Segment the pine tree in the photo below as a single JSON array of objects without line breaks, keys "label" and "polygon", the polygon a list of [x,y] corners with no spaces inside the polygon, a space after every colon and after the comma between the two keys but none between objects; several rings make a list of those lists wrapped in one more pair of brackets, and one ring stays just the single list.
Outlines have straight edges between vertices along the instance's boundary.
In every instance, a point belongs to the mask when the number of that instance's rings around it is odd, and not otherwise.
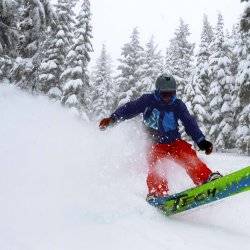
[{"label": "pine tree", "polygon": [[17,28],[18,20],[16,17],[16,12],[18,12],[20,5],[20,3],[15,1],[5,0],[1,0],[0,3],[0,54],[3,54],[9,56],[14,56],[16,53],[15,49],[17,44],[15,43],[18,39],[18,32]]},{"label": "pine tree", "polygon": [[8,79],[8,75],[12,66],[12,61],[10,57],[6,55],[4,55],[0,53],[0,81],[2,81],[4,79]]},{"label": "pine tree", "polygon": [[171,56],[172,56],[170,49],[171,48],[166,48],[164,60],[164,71],[165,73],[170,75],[172,71],[172,67],[170,66],[174,66],[172,64]]},{"label": "pine tree", "polygon": [[67,48],[66,49],[67,52],[69,49],[69,44],[70,46],[73,42],[73,36],[75,21],[75,12],[73,11],[74,5],[77,2],[73,1],[63,0],[58,0],[58,2],[55,6],[57,10],[57,12],[59,24],[60,29],[63,31],[65,38],[68,42],[69,43]]},{"label": "pine tree", "polygon": [[206,109],[206,98],[203,94],[201,90],[202,89],[200,83],[193,78],[193,81],[190,82],[186,85],[185,90],[185,96],[183,99],[190,113],[194,115],[197,120],[198,123],[201,130],[206,134],[207,132],[207,128],[206,128],[208,117]]},{"label": "pine tree", "polygon": [[241,18],[240,27],[241,25],[241,30],[244,32],[248,32],[250,28],[250,4],[249,0],[241,0],[241,2],[246,2],[245,8]]},{"label": "pine tree", "polygon": [[[209,58],[211,55],[211,45],[213,38],[213,30],[208,20],[206,15],[204,15],[203,20],[203,26],[202,30],[200,43],[199,50],[197,54],[195,78],[195,81],[200,85],[203,96],[207,96],[209,92],[209,90],[211,79],[209,78],[208,69],[208,62]],[[208,103],[208,99],[207,101],[206,105]]]},{"label": "pine tree", "polygon": [[137,28],[135,28],[132,33],[130,42],[125,44],[122,49],[121,57],[119,60],[120,64],[117,69],[121,72],[118,77],[117,81],[119,94],[117,102],[119,106],[131,100],[133,100],[140,96],[141,92],[143,91],[143,87],[141,83],[142,77],[143,53],[143,49],[140,44],[139,35]]},{"label": "pine tree", "polygon": [[238,121],[237,120],[237,115],[239,111],[238,93],[239,89],[238,82],[237,84],[236,77],[240,58],[239,58],[238,54],[238,50],[240,38],[240,29],[239,24],[237,24],[233,26],[233,28],[231,34],[226,34],[225,40],[226,46],[227,46],[230,53],[228,54],[230,62],[231,82],[232,82],[230,96],[231,94],[231,108],[233,113],[233,117],[232,122],[233,131],[230,135],[232,143],[233,143],[232,147],[236,148],[235,143],[237,138],[236,137],[236,133],[235,133],[237,126]]},{"label": "pine tree", "polygon": [[89,53],[93,51],[91,42],[92,34],[91,17],[90,8],[90,4],[89,0],[84,0],[81,7],[79,14],[76,18],[75,35],[75,40],[73,45],[68,53],[66,60],[66,67],[65,71],[61,74],[61,80],[63,83],[63,94],[62,103],[66,104],[67,106],[76,108],[82,112],[86,112],[88,102],[86,93],[89,87],[89,78],[87,68],[90,58]]},{"label": "pine tree", "polygon": [[167,48],[165,68],[168,73],[174,76],[177,82],[177,94],[183,97],[185,93],[185,86],[192,80],[193,62],[193,55],[194,45],[187,40],[190,34],[189,30],[189,26],[180,18],[180,23],[174,34],[174,38],[170,40],[170,45],[168,49]]},{"label": "pine tree", "polygon": [[144,64],[142,68],[142,74],[144,79],[143,79],[142,83],[144,86],[143,88],[144,92],[150,91],[154,89],[154,84],[156,80],[160,73],[163,73],[163,58],[160,51],[157,49],[157,45],[155,45],[154,39],[153,35],[148,42],[145,47],[144,56]]},{"label": "pine tree", "polygon": [[74,14],[72,10],[74,1],[73,2],[69,2],[65,0],[59,0],[55,6],[57,10],[57,17],[58,21],[56,27],[49,27],[46,32],[46,39],[41,50],[42,55],[37,78],[38,80],[36,85],[36,89],[46,94],[52,98],[61,99],[62,95],[62,82],[60,79],[60,77],[65,68],[66,57],[69,50],[70,46],[73,42],[73,38]]},{"label": "pine tree", "polygon": [[76,59],[77,55],[75,51],[74,50],[70,50],[66,58],[66,68],[64,72],[62,74],[60,79],[63,83],[62,87],[63,91],[62,103],[71,108],[75,108],[79,110],[81,106],[84,102],[81,95],[81,90],[84,84],[82,78],[82,68],[79,64]]},{"label": "pine tree", "polygon": [[92,84],[93,88],[92,92],[92,109],[94,116],[94,118],[98,120],[104,117],[107,117],[113,110],[113,104],[114,92],[112,76],[111,59],[106,50],[106,49],[105,45],[103,45],[100,57],[97,60],[95,69],[93,73],[93,79]]},{"label": "pine tree", "polygon": [[[183,19],[180,19],[179,27],[175,30],[174,37],[170,41],[169,47],[166,49],[165,64],[165,69],[164,69],[166,73],[172,75],[175,79],[177,83],[177,95],[180,96],[187,105],[191,114],[193,109],[189,109],[192,107],[192,101],[194,97],[193,74],[193,62],[194,60],[193,55],[194,45],[188,41],[188,37],[190,36],[189,27],[188,25],[184,23]],[[182,137],[186,138],[187,136],[184,131],[184,127],[182,125],[180,129]]]},{"label": "pine tree", "polygon": [[12,65],[11,59],[10,56],[13,55],[14,51],[14,47],[15,41],[14,37],[15,33],[15,29],[16,23],[14,17],[14,9],[18,7],[17,3],[10,1],[2,1],[4,0],[0,1],[0,81],[1,81],[9,76],[9,72]]},{"label": "pine tree", "polygon": [[19,24],[21,36],[19,38],[19,46],[18,44],[19,51],[19,55],[23,58],[30,58],[34,56],[37,51],[39,47],[39,43],[41,42],[41,35],[51,23],[55,23],[56,17],[48,0],[22,0],[23,4],[20,12],[21,12],[20,20]]},{"label": "pine tree", "polygon": [[19,18],[17,26],[19,28],[18,32],[18,36],[17,53],[18,56],[15,60],[10,76],[13,82],[19,86],[23,88],[29,89],[33,89],[35,84],[35,78],[38,64],[37,60],[40,54],[40,48],[43,41],[44,36],[43,36],[48,26],[56,23],[56,16],[48,0],[20,0],[20,6],[18,10]]},{"label": "pine tree", "polygon": [[233,130],[233,115],[231,95],[232,88],[232,81],[230,69],[230,62],[228,54],[229,52],[228,47],[225,42],[223,18],[221,14],[219,14],[215,33],[215,37],[212,43],[213,50],[211,55],[209,59],[209,65],[210,77],[212,78],[212,82],[210,88],[209,96],[212,125],[209,133],[212,139],[215,143],[220,149],[230,148],[232,147],[231,134]]},{"label": "pine tree", "polygon": [[250,116],[249,118],[250,110],[250,73],[249,75],[250,67],[250,27],[247,25],[249,20],[249,14],[247,19],[246,13],[250,10],[246,8],[246,9],[243,15],[245,25],[243,25],[241,20],[241,25],[242,33],[241,31],[240,41],[238,44],[237,53],[240,60],[238,67],[238,72],[236,76],[236,82],[238,86],[237,105],[238,108],[236,116],[237,118],[238,124],[236,132],[237,142],[236,140],[236,145],[241,151],[250,155]]},{"label": "pine tree", "polygon": [[194,106],[193,101],[196,95],[195,91],[195,87],[194,89],[196,83],[195,82],[190,80],[185,86],[184,90],[184,94],[182,98],[182,99],[185,103],[188,109],[191,114],[194,114],[194,110],[193,108]]},{"label": "pine tree", "polygon": [[[196,56],[196,65],[194,75],[194,83],[193,81],[194,89],[194,96],[192,100],[193,111],[204,133],[205,133],[209,130],[209,126],[210,118],[208,114],[209,106],[209,101],[208,96],[211,80],[209,76],[208,67],[208,61],[211,54],[211,43],[213,39],[213,29],[208,20],[207,16],[204,13],[203,20],[203,24],[200,42],[199,48],[198,52]],[[186,98],[190,101],[190,96]]]},{"label": "pine tree", "polygon": [[42,60],[38,70],[36,89],[49,96],[52,98],[61,99],[62,93],[60,78],[60,76],[63,70],[63,66],[65,61],[65,56],[66,52],[65,48],[67,48],[69,42],[65,36],[63,29],[59,25],[58,28],[52,30],[48,28],[47,34],[47,38],[42,48]]}]

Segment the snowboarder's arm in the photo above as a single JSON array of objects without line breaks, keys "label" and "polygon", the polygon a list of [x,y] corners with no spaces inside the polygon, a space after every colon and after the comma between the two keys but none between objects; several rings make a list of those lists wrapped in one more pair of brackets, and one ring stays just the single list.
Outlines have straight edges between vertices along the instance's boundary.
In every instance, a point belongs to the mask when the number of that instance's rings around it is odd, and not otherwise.
[{"label": "snowboarder's arm", "polygon": [[143,95],[138,99],[134,101],[129,102],[120,107],[113,113],[112,113],[110,117],[102,119],[99,124],[99,128],[103,130],[115,123],[120,121],[132,118],[143,112],[144,112],[145,109],[150,101],[150,99],[149,95]]},{"label": "snowboarder's arm", "polygon": [[142,95],[141,97],[134,101],[131,101],[125,104],[114,111],[114,113],[112,113],[111,117],[114,122],[123,120],[130,119],[144,112],[145,109],[148,105],[150,100],[148,95]]},{"label": "snowboarder's arm", "polygon": [[207,154],[211,154],[213,149],[213,144],[205,139],[205,137],[201,130],[199,128],[195,118],[189,112],[185,104],[181,101],[180,100],[178,107],[178,117],[182,122],[185,128],[186,133],[190,136],[191,136],[195,143],[199,146],[200,150],[206,151],[204,152]]},{"label": "snowboarder's arm", "polygon": [[206,139],[205,138],[205,137],[201,130],[199,128],[195,118],[189,112],[185,104],[180,100],[178,106],[178,110],[177,114],[179,119],[181,120],[183,125],[184,125],[186,133],[190,136],[191,136],[195,143],[198,144]]}]

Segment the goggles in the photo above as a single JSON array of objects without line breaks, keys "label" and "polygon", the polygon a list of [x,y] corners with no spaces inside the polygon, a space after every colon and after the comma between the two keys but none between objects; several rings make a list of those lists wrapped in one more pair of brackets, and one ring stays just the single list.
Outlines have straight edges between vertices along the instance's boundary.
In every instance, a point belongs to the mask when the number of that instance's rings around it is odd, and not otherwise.
[{"label": "goggles", "polygon": [[164,98],[168,97],[172,97],[172,96],[176,95],[176,91],[162,91],[161,93],[160,91],[160,96]]}]

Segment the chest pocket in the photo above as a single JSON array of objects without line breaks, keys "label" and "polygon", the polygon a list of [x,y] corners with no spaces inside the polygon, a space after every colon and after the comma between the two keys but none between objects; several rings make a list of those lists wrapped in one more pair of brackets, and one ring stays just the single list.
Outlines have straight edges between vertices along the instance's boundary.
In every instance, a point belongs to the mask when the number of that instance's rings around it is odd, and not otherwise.
[{"label": "chest pocket", "polygon": [[159,125],[160,111],[156,110],[158,109],[154,109],[149,113],[151,114],[146,114],[143,121],[144,121],[144,123],[147,127],[152,128],[156,130],[160,129],[159,128]]},{"label": "chest pocket", "polygon": [[173,112],[165,112],[164,115],[162,122],[163,127],[166,132],[173,130],[176,130],[177,127],[177,123]]}]

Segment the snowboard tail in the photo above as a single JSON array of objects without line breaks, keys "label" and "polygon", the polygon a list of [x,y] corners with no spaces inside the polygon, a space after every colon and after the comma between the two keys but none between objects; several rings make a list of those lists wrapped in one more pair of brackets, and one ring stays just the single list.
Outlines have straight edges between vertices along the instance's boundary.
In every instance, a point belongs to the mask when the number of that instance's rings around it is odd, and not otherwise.
[{"label": "snowboard tail", "polygon": [[161,210],[167,215],[170,215],[182,212],[202,205],[234,195],[243,192],[250,190],[250,166],[247,167],[215,180],[199,186],[165,197],[151,199],[148,201],[151,205],[155,206]]}]

